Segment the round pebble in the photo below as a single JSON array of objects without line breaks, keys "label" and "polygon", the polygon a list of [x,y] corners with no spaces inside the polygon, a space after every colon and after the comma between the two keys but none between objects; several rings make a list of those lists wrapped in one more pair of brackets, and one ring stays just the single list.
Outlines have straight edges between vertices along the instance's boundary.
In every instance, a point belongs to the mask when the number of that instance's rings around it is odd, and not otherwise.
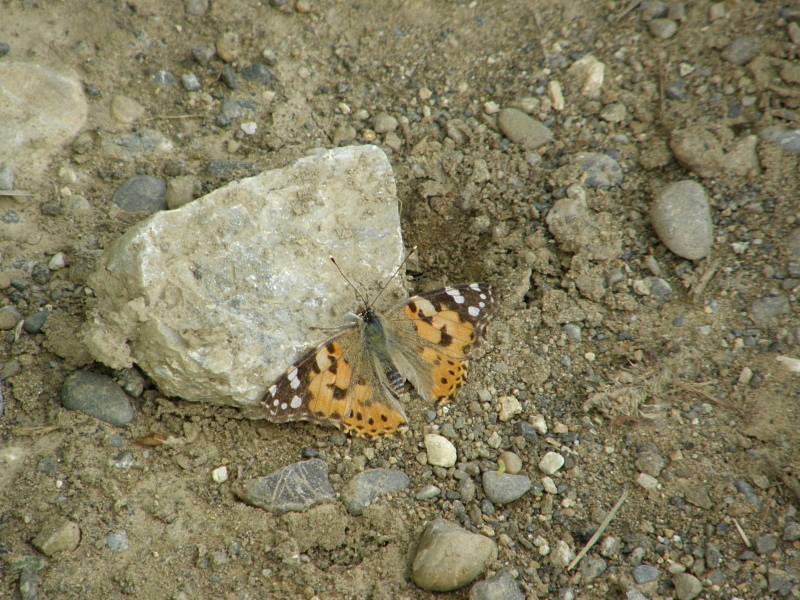
[{"label": "round pebble", "polygon": [[492,577],[480,582],[474,584],[470,591],[469,600],[525,600],[526,597],[515,578],[507,571],[503,570],[496,574]]},{"label": "round pebble", "polygon": [[440,488],[436,486],[431,484],[423,487],[419,490],[415,496],[416,500],[422,501],[432,499],[439,496],[441,492]]},{"label": "round pebble", "polygon": [[658,194],[650,208],[650,219],[656,234],[668,249],[678,256],[691,260],[698,260],[708,255],[713,239],[713,224],[711,220],[710,208],[706,192],[703,186],[692,180],[684,180],[669,184]]},{"label": "round pebble", "polygon": [[688,573],[680,573],[673,576],[672,580],[675,587],[676,597],[680,600],[692,600],[698,596],[703,590],[703,585],[696,577]]},{"label": "round pebble", "polygon": [[505,472],[511,474],[516,474],[520,472],[522,468],[522,460],[518,455],[510,451],[502,451],[498,457],[498,461],[502,461],[505,469]]},{"label": "round pebble", "polygon": [[606,154],[601,153],[585,152],[576,155],[576,159],[586,176],[584,183],[585,186],[590,188],[605,189],[619,185],[623,180],[623,176],[621,168],[618,162],[614,159]]},{"label": "round pebble", "polygon": [[181,76],[181,81],[183,86],[185,90],[190,91],[196,91],[200,89],[201,85],[197,77],[194,73],[186,73]]},{"label": "round pebble", "polygon": [[755,300],[751,305],[749,311],[749,315],[753,322],[757,324],[765,323],[780,315],[791,313],[790,303],[788,297],[781,295],[777,296],[768,296]]},{"label": "round pebble", "polygon": [[161,178],[150,176],[136,176],[129,179],[120,186],[115,193],[112,200],[118,207],[127,212],[144,212],[148,214],[169,208],[166,202],[166,182]]},{"label": "round pebble", "polygon": [[386,113],[380,113],[373,118],[373,130],[378,134],[384,134],[395,131],[398,126],[398,120],[393,116]]},{"label": "round pebble", "polygon": [[59,252],[52,256],[48,263],[48,268],[53,271],[56,271],[62,269],[66,266],[66,257],[63,252]]},{"label": "round pebble", "polygon": [[564,457],[558,453],[550,451],[546,453],[539,463],[539,467],[541,471],[549,475],[552,475],[558,471],[564,465],[565,461]]},{"label": "round pebble", "polygon": [[514,108],[507,108],[500,111],[498,115],[498,126],[503,134],[511,141],[518,144],[527,150],[534,150],[554,140],[553,136],[550,130],[539,121]]},{"label": "round pebble", "polygon": [[134,415],[133,408],[128,397],[119,385],[107,376],[86,371],[78,370],[67,377],[62,388],[61,399],[65,408],[72,410],[77,410],[118,427],[124,427],[132,420]]},{"label": "round pebble", "polygon": [[25,318],[23,329],[28,333],[32,335],[40,333],[50,313],[46,308]]},{"label": "round pebble", "polygon": [[265,86],[269,85],[273,79],[272,73],[263,65],[259,63],[254,63],[246,68],[243,72],[244,77],[249,80]]},{"label": "round pebble", "polygon": [[627,116],[627,109],[625,105],[621,103],[612,103],[605,106],[599,115],[604,120],[610,123],[619,123],[625,120]]},{"label": "round pebble", "polygon": [[436,434],[426,434],[424,438],[424,443],[427,454],[427,462],[432,465],[447,468],[454,466],[457,459],[457,454],[455,446],[443,436]]},{"label": "round pebble", "polygon": [[506,473],[500,474],[494,471],[485,471],[482,476],[482,480],[484,491],[487,497],[493,504],[500,505],[504,505],[512,502],[518,499],[530,490],[532,485],[530,480],[527,476],[521,475],[515,475]]},{"label": "round pebble", "polygon": [[22,318],[21,314],[14,306],[7,306],[0,308],[0,330],[12,330]]},{"label": "round pebble", "polygon": [[112,118],[119,123],[126,124],[132,123],[145,115],[145,109],[141,104],[134,100],[125,96],[119,95],[115,95],[112,99],[110,108]]},{"label": "round pebble", "polygon": [[216,483],[223,483],[228,480],[229,476],[227,466],[224,465],[212,470],[211,474],[212,480]]},{"label": "round pebble", "polygon": [[759,54],[760,48],[760,43],[757,38],[744,36],[732,41],[725,49],[721,55],[723,59],[735,65],[742,66],[746,65],[754,59]]},{"label": "round pebble", "polygon": [[678,28],[677,22],[671,19],[663,18],[658,18],[650,21],[648,25],[650,32],[654,37],[664,40],[668,39],[674,36]]},{"label": "round pebble", "polygon": [[633,570],[632,574],[635,582],[641,585],[658,579],[660,574],[659,569],[649,565],[638,565]]}]

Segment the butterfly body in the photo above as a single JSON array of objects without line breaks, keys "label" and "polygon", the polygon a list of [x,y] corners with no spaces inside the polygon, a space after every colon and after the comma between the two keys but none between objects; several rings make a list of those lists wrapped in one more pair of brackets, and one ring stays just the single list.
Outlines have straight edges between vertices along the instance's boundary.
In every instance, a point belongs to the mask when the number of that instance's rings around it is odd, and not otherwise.
[{"label": "butterfly body", "polygon": [[347,432],[368,437],[393,434],[407,426],[407,418],[399,399],[407,380],[423,398],[442,405],[452,400],[464,382],[468,352],[476,345],[493,311],[495,303],[492,287],[487,284],[471,284],[446,288],[411,298],[396,305],[384,314],[369,306],[362,309],[358,315],[351,315],[343,330],[304,355],[269,387],[262,400],[267,418],[274,422],[305,420],[344,428]]}]

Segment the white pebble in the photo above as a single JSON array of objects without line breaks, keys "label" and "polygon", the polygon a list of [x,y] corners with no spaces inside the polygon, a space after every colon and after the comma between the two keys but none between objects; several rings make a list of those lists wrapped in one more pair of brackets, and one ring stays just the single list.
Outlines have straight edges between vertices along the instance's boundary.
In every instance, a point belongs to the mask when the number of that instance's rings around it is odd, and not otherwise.
[{"label": "white pebble", "polygon": [[657,489],[659,484],[657,479],[651,476],[644,473],[640,473],[636,478],[636,482],[643,488],[648,491]]},{"label": "white pebble", "polygon": [[222,483],[228,480],[228,470],[226,466],[220,466],[212,471],[211,475],[214,482],[218,483]]},{"label": "white pebble", "polygon": [[545,435],[548,431],[545,419],[542,415],[533,415],[529,420],[529,422],[534,429],[541,435]]},{"label": "white pebble", "polygon": [[514,416],[522,412],[522,408],[520,402],[513,396],[501,396],[498,400],[500,404],[500,408],[498,416],[499,420],[505,422],[509,420]]},{"label": "white pebble", "polygon": [[248,135],[254,135],[258,128],[257,123],[253,121],[249,121],[241,124],[240,127],[243,132]]},{"label": "white pebble", "polygon": [[56,271],[61,269],[66,266],[66,260],[65,256],[63,252],[58,252],[52,257],[48,263],[48,268],[52,271]]},{"label": "white pebble", "polygon": [[457,459],[457,454],[455,446],[449,440],[442,436],[437,434],[426,434],[424,438],[424,442],[427,453],[427,462],[432,465],[447,468],[454,466]]},{"label": "white pebble", "polygon": [[539,465],[540,470],[549,475],[556,473],[564,464],[565,460],[563,456],[555,452],[547,452],[540,462]]},{"label": "white pebble", "polygon": [[541,482],[546,492],[553,494],[557,494],[557,487],[553,479],[548,476],[544,476],[546,477],[541,478]]}]

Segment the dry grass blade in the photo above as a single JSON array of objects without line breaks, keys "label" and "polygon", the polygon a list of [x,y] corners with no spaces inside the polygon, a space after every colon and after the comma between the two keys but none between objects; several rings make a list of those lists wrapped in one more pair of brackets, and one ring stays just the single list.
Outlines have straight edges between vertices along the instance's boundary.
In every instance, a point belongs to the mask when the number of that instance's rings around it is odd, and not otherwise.
[{"label": "dry grass blade", "polygon": [[625,489],[622,495],[601,524],[599,528],[579,553],[567,567],[567,571],[572,570],[583,558],[598,540],[615,516],[629,495],[629,489]]}]

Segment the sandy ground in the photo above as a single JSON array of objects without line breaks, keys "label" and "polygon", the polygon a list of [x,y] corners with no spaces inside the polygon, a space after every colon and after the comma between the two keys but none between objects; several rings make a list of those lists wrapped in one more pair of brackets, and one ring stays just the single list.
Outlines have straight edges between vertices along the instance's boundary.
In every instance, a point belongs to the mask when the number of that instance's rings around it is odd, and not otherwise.
[{"label": "sandy ground", "polygon": [[[550,449],[568,456],[556,496],[534,490],[514,503],[464,524],[502,541],[493,571],[510,569],[531,597],[554,598],[567,587],[581,598],[625,597],[636,560],[660,568],[660,578],[643,590],[649,598],[675,595],[671,575],[685,569],[704,583],[703,597],[753,598],[797,592],[799,543],[784,532],[797,517],[800,379],[775,358],[798,357],[797,261],[790,238],[799,225],[797,155],[760,140],[756,152],[759,168],[731,176],[721,165],[703,178],[677,163],[667,146],[675,129],[705,125],[728,147],[768,125],[796,125],[798,97],[786,80],[761,82],[755,69],[733,64],[720,55],[733,39],[750,35],[778,69],[798,64],[798,46],[791,43],[787,24],[799,17],[776,1],[716,4],[721,18],[710,20],[711,3],[688,3],[677,33],[667,40],[654,37],[640,10],[615,2],[348,2],[327,0],[251,3],[213,0],[203,16],[189,15],[199,3],[0,0],[0,41],[11,48],[3,60],[21,60],[77,71],[89,98],[89,119],[77,141],[47,149],[48,161],[16,160],[16,187],[33,196],[0,199],[0,215],[10,210],[29,216],[26,236],[0,240],[0,273],[32,283],[30,266],[63,251],[68,263],[45,284],[1,289],[0,304],[14,306],[24,317],[47,305],[53,319],[42,334],[5,331],[0,343],[5,412],[0,422],[0,598],[20,597],[16,559],[39,555],[30,543],[50,518],[62,517],[80,525],[80,546],[53,556],[33,578],[40,598],[431,598],[411,582],[409,561],[424,522],[440,516],[458,522],[457,497],[417,501],[415,491],[431,482],[455,492],[459,482],[418,462],[429,408],[418,399],[408,406],[411,429],[405,436],[370,443],[311,425],[275,425],[243,419],[236,410],[167,399],[147,384],[132,424],[120,430],[60,406],[61,383],[85,358],[75,340],[90,301],[82,287],[104,249],[144,215],[121,212],[110,201],[117,188],[132,175],[197,176],[206,192],[238,176],[286,165],[315,147],[331,147],[341,139],[384,146],[396,172],[406,244],[420,247],[411,271],[415,290],[486,279],[501,291],[502,303],[458,400],[433,423],[453,426],[461,460],[486,465],[498,452],[484,443],[495,431],[523,460],[523,472],[539,482],[538,460]],[[412,478],[410,490],[383,499],[355,518],[338,503],[279,518],[240,503],[231,491],[239,480],[265,475],[300,459],[303,448],[313,448],[328,462],[337,492],[362,468],[399,466]],[[623,168],[623,184],[588,193],[592,211],[607,213],[624,246],[619,259],[583,265],[592,273],[622,272],[617,288],[591,300],[576,288],[574,250],[554,241],[543,219],[552,205],[579,176],[572,159],[584,150],[610,153]],[[647,215],[654,195],[672,181],[697,178],[708,191],[715,230],[711,256],[695,263],[675,256],[656,237]],[[588,584],[586,572],[557,570],[539,550],[563,540],[577,551],[627,487],[631,494],[606,534],[621,539],[621,550],[605,557],[609,568]],[[492,104],[528,106],[551,130],[556,141],[532,153],[499,134]],[[173,144],[167,154],[118,155],[104,144],[116,134],[154,128]],[[587,99],[565,69],[590,52],[606,65],[603,94]],[[253,104],[259,128],[253,136],[216,121],[227,98]],[[226,32],[236,32],[241,43],[234,61],[198,63],[192,52],[199,43],[213,48]],[[789,311],[757,324],[748,316],[754,301],[772,293],[790,298]],[[668,302],[637,292],[634,283],[658,275],[675,291]],[[542,414],[550,430],[535,443],[521,441],[516,424]],[[123,94],[145,110],[129,124],[112,118],[112,100]],[[653,455],[666,463],[655,490],[645,490],[635,479]],[[497,398],[511,394],[521,401],[524,412],[507,423],[495,417]],[[152,432],[192,440],[182,447],[147,447],[133,443]],[[41,206],[78,195],[88,199],[88,210],[55,214]],[[394,138],[376,132],[373,118],[383,112],[402,120]],[[566,108],[555,111],[546,90],[550,81],[562,81]],[[269,83],[248,80],[242,71],[260,62],[274,75]],[[126,531],[130,549],[116,553],[107,545],[108,533]],[[615,101],[629,109],[620,123],[599,116]],[[212,483],[210,471],[224,463],[232,475],[226,484]],[[246,163],[220,174],[207,169],[217,159]],[[561,325],[579,319],[581,341],[568,338]],[[201,90],[188,93],[180,76],[195,73]],[[114,465],[128,451],[136,465],[122,470]],[[239,87],[225,84],[224,65],[231,65]],[[173,85],[160,85],[163,70],[177,78]],[[467,598],[469,587],[438,597]],[[789,583],[770,591],[781,572]],[[96,362],[87,368],[112,375]]]}]

